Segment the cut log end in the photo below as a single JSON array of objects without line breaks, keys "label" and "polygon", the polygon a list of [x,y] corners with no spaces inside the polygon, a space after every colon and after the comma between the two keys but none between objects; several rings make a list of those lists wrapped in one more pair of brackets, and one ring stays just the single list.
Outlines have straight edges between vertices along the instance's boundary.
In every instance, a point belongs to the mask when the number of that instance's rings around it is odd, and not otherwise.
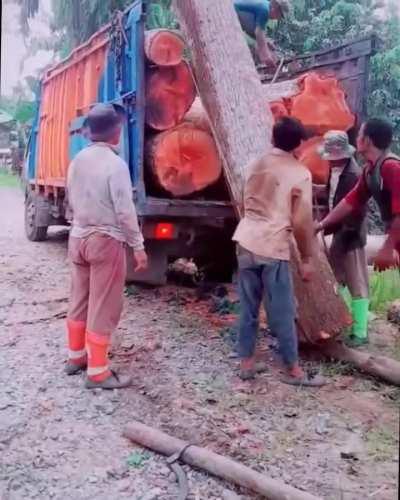
[{"label": "cut log end", "polygon": [[146,121],[149,126],[156,130],[161,131],[171,129],[180,123],[194,101],[196,93],[194,82],[188,64],[183,62],[178,65],[171,67],[154,67],[149,69],[147,77],[146,96]]},{"label": "cut log end", "polygon": [[210,134],[202,130],[198,130],[189,124],[183,124],[175,129],[166,131],[154,137],[151,142],[148,151],[148,160],[154,174],[160,186],[174,196],[186,196],[202,190],[217,181],[221,177],[222,166],[214,140]]},{"label": "cut log end", "polygon": [[151,30],[145,33],[145,52],[148,59],[153,63],[159,66],[176,66],[182,62],[184,54],[185,44],[183,40],[177,32],[162,29],[160,30]]}]

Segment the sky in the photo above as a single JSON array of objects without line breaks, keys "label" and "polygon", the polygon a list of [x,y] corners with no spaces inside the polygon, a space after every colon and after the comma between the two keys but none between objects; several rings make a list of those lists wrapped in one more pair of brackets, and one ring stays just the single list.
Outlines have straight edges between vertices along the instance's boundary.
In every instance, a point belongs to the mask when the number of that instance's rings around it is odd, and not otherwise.
[{"label": "sky", "polygon": [[[11,1],[6,2],[2,1],[2,8],[1,45],[1,95],[11,96],[14,86],[26,76],[36,75],[46,66],[54,60],[55,56],[53,52],[40,50],[33,56],[26,59],[22,68],[21,65],[28,52],[21,34],[18,20],[19,14],[19,7]],[[51,0],[40,0],[40,9],[38,14],[30,23],[32,37],[45,37],[50,35],[50,30],[49,26],[51,17]]]}]

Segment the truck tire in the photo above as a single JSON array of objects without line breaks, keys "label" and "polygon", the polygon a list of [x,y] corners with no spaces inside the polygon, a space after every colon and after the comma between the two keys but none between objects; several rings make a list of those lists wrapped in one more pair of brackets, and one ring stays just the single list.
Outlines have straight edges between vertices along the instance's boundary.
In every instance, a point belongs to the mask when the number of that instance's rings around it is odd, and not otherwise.
[{"label": "truck tire", "polygon": [[25,232],[28,240],[35,242],[43,241],[47,239],[48,225],[38,225],[39,211],[48,210],[46,201],[35,195],[28,193],[25,198],[25,216],[24,214]]}]

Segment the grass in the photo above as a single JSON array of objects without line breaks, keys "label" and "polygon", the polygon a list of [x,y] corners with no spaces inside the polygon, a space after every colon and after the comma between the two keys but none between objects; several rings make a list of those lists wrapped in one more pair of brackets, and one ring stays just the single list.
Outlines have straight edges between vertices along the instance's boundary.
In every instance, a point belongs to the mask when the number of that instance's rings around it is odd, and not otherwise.
[{"label": "grass", "polygon": [[18,187],[19,185],[19,181],[18,177],[2,169],[0,169],[0,187]]},{"label": "grass", "polygon": [[393,431],[389,429],[381,428],[369,432],[366,437],[367,441],[367,449],[370,456],[377,462],[386,460],[395,459],[397,446],[397,438]]}]

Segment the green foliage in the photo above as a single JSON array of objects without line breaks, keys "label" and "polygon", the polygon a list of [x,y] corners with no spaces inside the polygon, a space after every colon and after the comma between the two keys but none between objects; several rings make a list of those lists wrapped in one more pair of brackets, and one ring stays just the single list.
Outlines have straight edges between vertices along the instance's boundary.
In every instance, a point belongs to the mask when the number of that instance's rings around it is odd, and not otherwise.
[{"label": "green foliage", "polygon": [[172,1],[170,0],[153,0],[148,5],[146,25],[147,29],[154,29],[161,28],[176,29],[178,26],[178,24],[171,7]]},{"label": "green foliage", "polygon": [[25,124],[31,121],[33,118],[35,110],[35,102],[19,99],[15,99],[7,97],[0,97],[0,108],[2,109],[12,116],[14,120],[21,124]]},{"label": "green foliage", "polygon": [[127,465],[134,468],[139,468],[143,467],[148,460],[149,460],[150,456],[149,452],[145,451],[141,452],[142,451],[136,451],[131,453],[127,460]]}]

